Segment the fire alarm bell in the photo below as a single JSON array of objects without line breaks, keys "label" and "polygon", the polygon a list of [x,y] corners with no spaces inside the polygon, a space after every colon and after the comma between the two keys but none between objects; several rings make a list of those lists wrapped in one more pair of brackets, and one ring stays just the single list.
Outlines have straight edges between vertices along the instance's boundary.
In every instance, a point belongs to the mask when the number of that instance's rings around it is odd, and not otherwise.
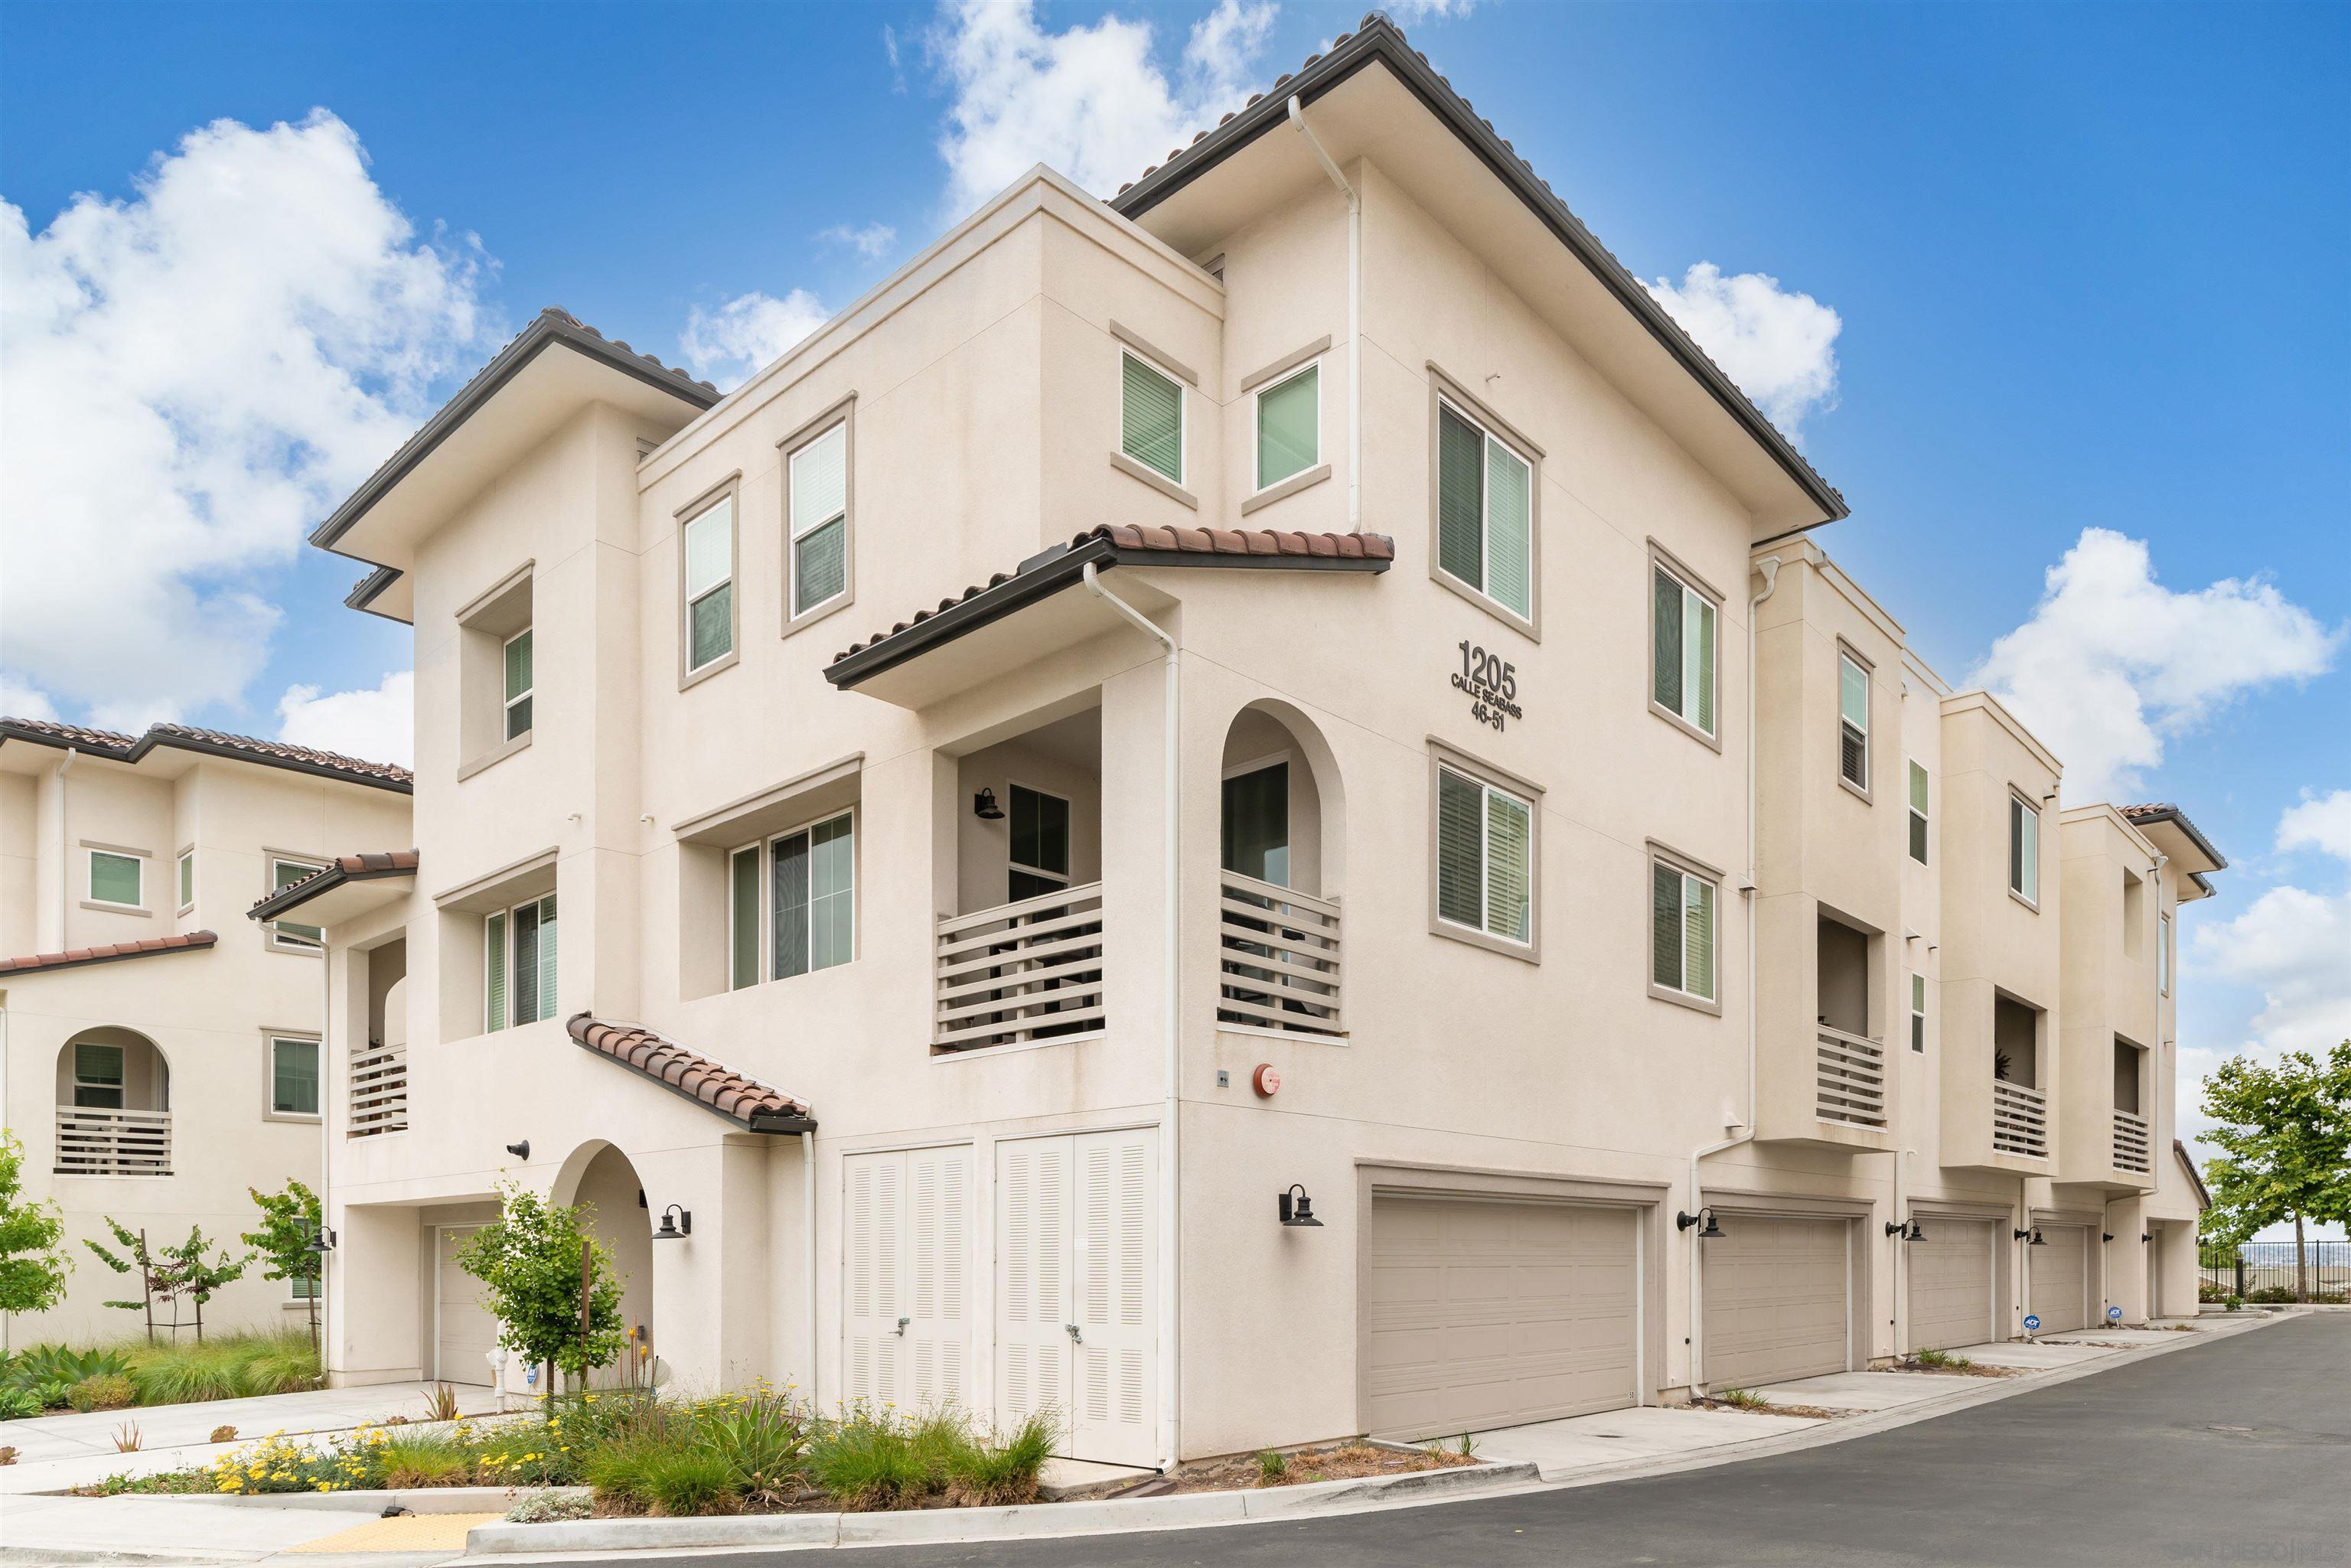
[{"label": "fire alarm bell", "polygon": [[1280,1073],[1270,1064],[1260,1064],[1254,1070],[1252,1083],[1256,1092],[1262,1097],[1271,1097],[1280,1090],[1282,1082]]}]

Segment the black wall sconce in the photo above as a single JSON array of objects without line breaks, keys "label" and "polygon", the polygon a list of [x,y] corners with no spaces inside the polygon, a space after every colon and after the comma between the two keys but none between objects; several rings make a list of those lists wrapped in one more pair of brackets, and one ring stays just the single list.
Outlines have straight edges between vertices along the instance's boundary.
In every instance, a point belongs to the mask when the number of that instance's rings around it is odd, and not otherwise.
[{"label": "black wall sconce", "polygon": [[988,821],[1002,820],[1005,816],[1005,812],[998,801],[991,788],[983,788],[974,797],[974,810],[977,818]]},{"label": "black wall sconce", "polygon": [[2028,1245],[2036,1247],[2047,1245],[2039,1228],[2036,1225],[2029,1228],[2020,1228],[2012,1230],[2012,1239],[2027,1241]]},{"label": "black wall sconce", "polygon": [[526,1162],[530,1158],[530,1143],[527,1138],[518,1142],[504,1145],[507,1152]]},{"label": "black wall sconce", "polygon": [[2139,1239],[2142,1244],[2151,1243],[2151,1233],[2147,1232],[2143,1232],[2140,1237]]},{"label": "black wall sconce", "polygon": [[1698,1234],[1699,1239],[1720,1239],[1727,1234],[1720,1227],[1710,1207],[1702,1207],[1697,1215],[1678,1211],[1676,1218],[1677,1229],[1687,1230],[1695,1226],[1702,1226]]},{"label": "black wall sconce", "polygon": [[2116,1239],[2113,1233],[2105,1231],[2102,1235],[2102,1241],[2105,1243],[2110,1243]]},{"label": "black wall sconce", "polygon": [[1294,1184],[1278,1196],[1279,1220],[1282,1226],[1295,1228],[1322,1228],[1322,1222],[1313,1215],[1311,1199],[1301,1184]]},{"label": "black wall sconce", "polygon": [[305,1250],[322,1257],[336,1248],[337,1235],[333,1228],[322,1227],[305,1245]]},{"label": "black wall sconce", "polygon": [[1914,1216],[1907,1223],[1890,1221],[1886,1223],[1885,1231],[1888,1237],[1914,1242],[1925,1239],[1925,1232]]},{"label": "black wall sconce", "polygon": [[691,1213],[674,1203],[666,1207],[661,1216],[659,1225],[653,1237],[653,1240],[675,1240],[690,1236],[692,1226]]}]

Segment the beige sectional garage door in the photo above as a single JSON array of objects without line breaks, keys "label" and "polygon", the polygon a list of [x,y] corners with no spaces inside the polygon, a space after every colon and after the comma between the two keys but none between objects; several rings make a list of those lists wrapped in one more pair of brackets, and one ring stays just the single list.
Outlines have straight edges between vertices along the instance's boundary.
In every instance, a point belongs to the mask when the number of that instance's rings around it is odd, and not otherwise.
[{"label": "beige sectional garage door", "polygon": [[499,1324],[495,1315],[480,1303],[482,1283],[458,1268],[455,1259],[458,1245],[475,1232],[480,1227],[441,1227],[437,1231],[435,1378],[455,1384],[487,1385],[493,1380],[487,1355],[495,1347]]},{"label": "beige sectional garage door", "polygon": [[1562,1204],[1380,1197],[1374,1199],[1367,1249],[1362,1344],[1366,1428],[1383,1436],[1422,1437],[1618,1408],[1636,1402],[1637,1248],[1633,1210]]},{"label": "beige sectional garage door", "polygon": [[1903,1261],[1908,1271],[1908,1349],[1942,1349],[1982,1343],[1997,1337],[1993,1330],[1994,1228],[1991,1222],[1924,1218],[1919,1222],[1926,1239],[1904,1244]]},{"label": "beige sectional garage door", "polygon": [[2089,1232],[2083,1227],[2041,1226],[2045,1246],[2026,1249],[2029,1281],[2030,1311],[2041,1317],[2040,1334],[2083,1330],[2088,1323]]},{"label": "beige sectional garage door", "polygon": [[1820,1219],[1779,1219],[1726,1214],[1721,1221],[1725,1236],[1700,1243],[1705,1328],[1702,1373],[1709,1388],[1752,1387],[1848,1368],[1848,1221]]}]

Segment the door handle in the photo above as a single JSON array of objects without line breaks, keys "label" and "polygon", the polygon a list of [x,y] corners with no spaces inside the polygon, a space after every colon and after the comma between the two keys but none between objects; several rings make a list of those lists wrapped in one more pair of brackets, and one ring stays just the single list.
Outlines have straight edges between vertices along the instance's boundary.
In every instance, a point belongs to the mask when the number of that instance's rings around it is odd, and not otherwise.
[{"label": "door handle", "polygon": [[893,1333],[902,1337],[905,1334],[911,1322],[910,1318],[903,1316],[897,1319]]},{"label": "door handle", "polygon": [[1065,1325],[1066,1330],[1073,1344],[1082,1345],[1083,1342],[1081,1325],[1073,1322]]}]

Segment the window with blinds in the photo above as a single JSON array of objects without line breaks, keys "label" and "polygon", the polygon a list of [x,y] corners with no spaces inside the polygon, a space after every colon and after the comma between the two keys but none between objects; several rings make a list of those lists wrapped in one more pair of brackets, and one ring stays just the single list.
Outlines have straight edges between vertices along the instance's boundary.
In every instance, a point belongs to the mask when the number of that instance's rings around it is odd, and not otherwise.
[{"label": "window with blinds", "polygon": [[1921,865],[1929,863],[1928,839],[1928,774],[1922,766],[1914,761],[1908,764],[1908,821],[1909,853],[1912,859]]},{"label": "window with blinds", "polygon": [[315,1116],[319,1114],[319,1042],[316,1040],[273,1038],[269,1040],[273,1114],[287,1116]]},{"label": "window with blinds", "polygon": [[1534,811],[1529,800],[1452,768],[1440,766],[1438,769],[1436,859],[1437,915],[1440,920],[1520,945],[1532,942]]},{"label": "window with blinds", "polygon": [[1844,780],[1865,791],[1869,787],[1869,675],[1867,670],[1849,653],[1839,653],[1840,771]]},{"label": "window with blinds", "polygon": [[89,901],[137,908],[142,904],[143,862],[141,857],[96,850],[89,851]]},{"label": "window with blinds", "polygon": [[684,632],[687,647],[685,668],[688,674],[706,667],[735,651],[734,598],[731,586],[734,568],[734,499],[730,495],[720,499],[684,525]]},{"label": "window with blinds", "polygon": [[1661,565],[1653,567],[1653,698],[1658,706],[1709,736],[1717,734],[1717,643],[1719,612],[1715,602]]},{"label": "window with blinds", "polygon": [[1522,620],[1531,619],[1533,486],[1531,465],[1490,432],[1447,402],[1438,404],[1437,534],[1438,568],[1444,574]]},{"label": "window with blinds", "polygon": [[1716,913],[1718,897],[1716,883],[1662,859],[1652,859],[1652,983],[1657,988],[1710,1002],[1718,1000]]},{"label": "window with blinds", "polygon": [[485,920],[485,1028],[491,1030],[549,1019],[556,1016],[558,968],[557,897],[552,894],[487,915]]},{"label": "window with blinds", "polygon": [[770,872],[770,978],[789,977],[850,962],[854,947],[854,838],[852,814],[847,812],[771,840],[768,849]]},{"label": "window with blinds", "polygon": [[1126,455],[1180,486],[1184,481],[1185,459],[1184,401],[1182,384],[1150,366],[1130,351],[1122,351],[1122,452]]},{"label": "window with blinds", "polygon": [[848,426],[845,419],[794,451],[789,458],[789,601],[793,617],[802,616],[844,597],[848,591],[850,530],[847,454]]},{"label": "window with blinds", "polygon": [[1313,364],[1258,392],[1256,399],[1257,448],[1257,487],[1260,491],[1316,465],[1319,462],[1319,365]]},{"label": "window with blinds", "polygon": [[2040,816],[2037,807],[2013,793],[2010,798],[2010,851],[2009,886],[2013,893],[2037,906],[2038,896],[2039,853],[2038,845]]}]

